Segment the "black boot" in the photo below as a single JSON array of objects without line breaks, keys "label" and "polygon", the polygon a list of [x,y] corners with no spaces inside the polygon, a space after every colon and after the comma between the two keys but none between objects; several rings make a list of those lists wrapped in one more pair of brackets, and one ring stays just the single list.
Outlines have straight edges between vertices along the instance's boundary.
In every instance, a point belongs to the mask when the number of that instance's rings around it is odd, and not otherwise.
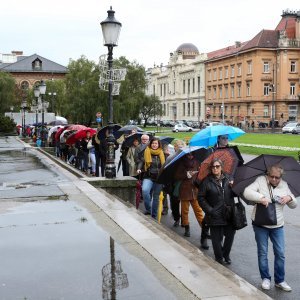
[{"label": "black boot", "polygon": [[201,247],[202,248],[206,250],[210,249],[209,248],[207,241],[207,236],[209,229],[209,227],[205,226],[202,227],[201,237],[200,241]]},{"label": "black boot", "polygon": [[185,231],[184,236],[189,237],[190,237],[190,226],[188,225],[183,226],[185,227]]}]

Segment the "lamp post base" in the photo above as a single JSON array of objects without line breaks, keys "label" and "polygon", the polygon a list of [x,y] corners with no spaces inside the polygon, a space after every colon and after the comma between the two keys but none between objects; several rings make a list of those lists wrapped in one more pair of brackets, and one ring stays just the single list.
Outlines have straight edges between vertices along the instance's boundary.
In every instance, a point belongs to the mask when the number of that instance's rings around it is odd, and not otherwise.
[{"label": "lamp post base", "polygon": [[109,134],[107,138],[106,137],[107,143],[106,161],[105,170],[105,177],[108,178],[115,178],[116,176],[115,156],[115,138],[113,134],[114,123],[109,123]]}]

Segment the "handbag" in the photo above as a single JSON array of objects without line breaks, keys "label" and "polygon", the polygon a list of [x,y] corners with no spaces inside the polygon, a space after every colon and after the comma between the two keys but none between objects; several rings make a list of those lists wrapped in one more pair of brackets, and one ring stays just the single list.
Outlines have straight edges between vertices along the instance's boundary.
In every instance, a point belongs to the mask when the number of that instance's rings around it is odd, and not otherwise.
[{"label": "handbag", "polygon": [[247,226],[247,220],[245,208],[241,201],[240,202],[240,198],[238,196],[238,201],[234,204],[233,208],[232,221],[234,229],[238,230],[243,228]]},{"label": "handbag", "polygon": [[[257,226],[270,225],[277,225],[276,207],[274,202],[270,202],[267,207],[262,204],[258,203],[256,205],[256,210],[255,217],[252,223]],[[271,199],[273,199],[273,194],[270,185],[268,184]]]},{"label": "handbag", "polygon": [[91,149],[93,147],[92,142],[92,140],[89,140],[87,144],[87,149]]}]

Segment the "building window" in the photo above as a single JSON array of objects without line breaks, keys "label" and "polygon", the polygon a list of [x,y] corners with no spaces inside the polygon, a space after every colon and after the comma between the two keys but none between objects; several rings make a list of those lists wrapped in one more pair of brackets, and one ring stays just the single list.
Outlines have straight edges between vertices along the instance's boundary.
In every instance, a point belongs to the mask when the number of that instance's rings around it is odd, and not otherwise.
[{"label": "building window", "polygon": [[163,94],[163,84],[161,84],[160,87],[160,96],[164,95]]},{"label": "building window", "polygon": [[197,91],[200,92],[200,76],[197,77],[198,85],[197,84],[198,88]]},{"label": "building window", "polygon": [[22,81],[21,84],[21,88],[24,92],[25,91],[29,89],[29,85],[28,81]]},{"label": "building window", "polygon": [[188,79],[188,94],[190,94],[190,79]]},{"label": "building window", "polygon": [[269,62],[264,62],[263,65],[263,73],[269,73],[270,71],[270,67]]},{"label": "building window", "polygon": [[222,87],[220,85],[219,90],[219,98],[222,98],[223,97],[222,92]]},{"label": "building window", "polygon": [[216,80],[217,78],[217,71],[215,68],[213,71],[213,79]]},{"label": "building window", "polygon": [[209,86],[208,91],[208,99],[211,99],[211,88]]},{"label": "building window", "polygon": [[208,81],[211,81],[211,70],[208,70]]},{"label": "building window", "polygon": [[264,96],[269,96],[269,90],[270,86],[269,83],[264,83],[264,88],[263,93],[264,91]]},{"label": "building window", "polygon": [[232,116],[234,116],[234,106],[232,106],[230,107],[231,115]]},{"label": "building window", "polygon": [[223,71],[223,70],[221,67],[219,70],[219,79],[222,79]]},{"label": "building window", "polygon": [[239,63],[237,67],[238,69],[238,73],[237,71],[238,74],[236,75],[241,76],[242,74],[242,65],[240,64]]},{"label": "building window", "polygon": [[213,87],[213,99],[216,99],[216,87]]},{"label": "building window", "polygon": [[192,92],[195,93],[195,78],[193,78],[192,81]]},{"label": "building window", "polygon": [[232,83],[231,88],[231,98],[234,98],[235,96],[234,86]]},{"label": "building window", "polygon": [[250,82],[247,82],[246,86],[247,88],[247,96],[251,96],[251,91]]},{"label": "building window", "polygon": [[153,85],[153,94],[155,97],[155,85]]},{"label": "building window", "polygon": [[183,80],[183,94],[185,94],[185,80]]},{"label": "building window", "polygon": [[291,61],[290,70],[291,73],[295,73],[296,71],[296,61]]},{"label": "building window", "polygon": [[228,78],[228,67],[225,67],[225,78]]},{"label": "building window", "polygon": [[183,116],[185,116],[185,103],[183,103]]},{"label": "building window", "polygon": [[237,89],[237,97],[241,97],[241,84],[238,84]]},{"label": "building window", "polygon": [[269,116],[269,105],[264,105],[264,109],[263,114],[265,117]]},{"label": "building window", "polygon": [[192,116],[195,116],[195,104],[196,103],[192,102]]},{"label": "building window", "polygon": [[297,105],[289,105],[288,108],[288,120],[292,121],[297,119],[298,109],[297,110]]},{"label": "building window", "polygon": [[227,100],[228,96],[228,86],[225,86],[225,97]]},{"label": "building window", "polygon": [[187,107],[187,111],[189,117],[190,115],[190,103],[188,102]]},{"label": "building window", "polygon": [[252,61],[248,61],[247,64],[247,74],[252,74]]},{"label": "building window", "polygon": [[234,77],[235,75],[235,67],[233,64],[231,67],[231,77]]},{"label": "building window", "polygon": [[176,89],[175,91],[176,87],[176,82],[174,80],[173,85],[173,94],[175,94],[175,93]]},{"label": "building window", "polygon": [[290,95],[295,95],[295,90],[296,86],[295,88],[295,83],[290,83]]}]

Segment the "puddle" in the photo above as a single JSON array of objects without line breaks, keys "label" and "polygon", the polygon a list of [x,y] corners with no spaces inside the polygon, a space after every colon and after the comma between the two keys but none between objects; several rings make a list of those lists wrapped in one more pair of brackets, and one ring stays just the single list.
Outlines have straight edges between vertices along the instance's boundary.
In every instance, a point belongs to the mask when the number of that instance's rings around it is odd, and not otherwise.
[{"label": "puddle", "polygon": [[141,260],[129,252],[124,246],[131,248],[135,245],[135,241],[127,242],[123,245],[114,240],[107,232],[97,225],[92,215],[72,201],[48,201],[42,202],[27,203],[9,210],[0,216],[0,240],[5,242],[0,249],[1,257],[0,280],[0,295],[6,299],[90,299],[159,299],[177,299],[174,294],[164,287],[150,269],[146,267],[142,259],[145,254],[141,254]]}]

